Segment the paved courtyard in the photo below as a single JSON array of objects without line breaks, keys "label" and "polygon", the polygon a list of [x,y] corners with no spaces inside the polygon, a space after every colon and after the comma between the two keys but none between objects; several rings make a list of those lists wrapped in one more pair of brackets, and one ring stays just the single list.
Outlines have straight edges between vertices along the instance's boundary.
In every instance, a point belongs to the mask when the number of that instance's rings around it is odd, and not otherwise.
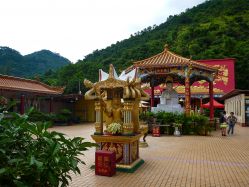
[{"label": "paved courtyard", "polygon": [[[197,186],[219,186],[224,187],[231,186],[231,187],[240,186],[249,187],[249,127],[244,127],[236,126],[234,135],[225,137],[221,136],[219,131],[213,132],[211,136],[186,136],[178,137],[170,136],[154,137],[148,136],[147,140],[149,147],[140,149],[140,157],[146,161],[135,173],[125,173],[119,172],[113,177],[96,176],[93,170],[89,167],[94,164],[94,153],[95,149],[88,150],[82,158],[86,163],[86,165],[81,165],[81,175],[72,175],[73,180],[70,185],[71,187],[100,186],[108,187],[111,186],[119,187],[124,186],[129,187],[152,186],[150,187],[165,186]],[[92,141],[90,135],[93,134],[93,124],[81,124],[83,125],[60,127],[55,127],[51,130],[61,131],[71,137],[76,136],[80,136],[85,137],[87,141]]]}]

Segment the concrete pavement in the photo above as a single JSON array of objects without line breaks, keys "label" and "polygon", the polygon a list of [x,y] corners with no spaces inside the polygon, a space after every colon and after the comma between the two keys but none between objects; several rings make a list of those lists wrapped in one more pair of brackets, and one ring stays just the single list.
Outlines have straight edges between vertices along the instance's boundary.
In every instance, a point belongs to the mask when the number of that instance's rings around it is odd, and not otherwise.
[{"label": "concrete pavement", "polygon": [[[116,186],[120,187],[124,186],[141,187],[146,186],[150,187],[165,186],[173,187],[197,186],[208,186],[233,187],[238,186],[249,187],[249,127],[244,127],[236,126],[234,136],[221,136],[219,131],[213,132],[211,136],[184,136],[178,137],[170,136],[154,137],[148,136],[147,139],[149,146],[148,148],[140,148],[140,157],[146,162],[134,173],[125,173],[119,172],[113,177],[96,176],[93,170],[89,167],[94,164],[94,155],[95,149],[93,148],[86,152],[84,157],[81,158],[87,163],[80,166],[81,171],[81,175],[72,175],[73,180],[69,185],[73,187],[97,186],[112,187]],[[76,126],[54,127],[50,130],[55,130],[66,134],[70,137],[77,136],[81,136],[92,142],[90,135],[94,133],[94,128],[93,124],[82,124]]]}]

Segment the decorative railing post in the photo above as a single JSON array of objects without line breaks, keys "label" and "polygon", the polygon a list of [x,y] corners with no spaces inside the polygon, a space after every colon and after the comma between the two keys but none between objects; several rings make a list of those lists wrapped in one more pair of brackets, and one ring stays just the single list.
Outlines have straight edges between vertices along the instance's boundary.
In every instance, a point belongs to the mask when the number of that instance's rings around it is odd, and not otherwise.
[{"label": "decorative railing post", "polygon": [[25,112],[25,97],[22,93],[20,100],[20,113],[22,116]]},{"label": "decorative railing post", "polygon": [[152,77],[151,80],[150,84],[151,90],[151,97],[150,104],[151,108],[154,107],[154,80],[155,82],[154,77]]},{"label": "decorative railing post", "polygon": [[95,101],[95,110],[96,116],[95,129],[95,133],[93,134],[98,135],[102,135],[103,133],[103,118],[102,109],[100,101]]},{"label": "decorative railing post", "polygon": [[188,66],[185,70],[185,113],[188,117],[190,115],[191,107],[191,97],[190,78],[191,68],[192,70],[191,65],[189,68]]},{"label": "decorative railing post", "polygon": [[49,113],[53,113],[53,97],[50,97],[49,106]]},{"label": "decorative railing post", "polygon": [[132,118],[133,118],[132,113],[133,107],[133,103],[128,101],[126,101],[124,102],[123,117],[123,135],[134,135],[134,126]]},{"label": "decorative railing post", "polygon": [[186,77],[185,80],[185,113],[188,117],[190,115],[191,105],[190,85],[190,81],[189,77]]},{"label": "decorative railing post", "polygon": [[214,120],[214,105],[213,107],[214,98],[213,85],[213,81],[210,81],[209,84],[209,90],[210,102],[209,100],[210,104],[210,120]]}]

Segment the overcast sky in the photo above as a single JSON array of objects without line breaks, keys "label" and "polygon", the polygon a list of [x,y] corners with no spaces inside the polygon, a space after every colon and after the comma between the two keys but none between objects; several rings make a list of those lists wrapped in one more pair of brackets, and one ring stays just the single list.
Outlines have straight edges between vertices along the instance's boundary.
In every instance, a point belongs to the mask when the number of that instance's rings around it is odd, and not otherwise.
[{"label": "overcast sky", "polygon": [[132,34],[154,24],[158,25],[166,20],[169,15],[179,14],[180,12],[206,1],[204,0],[0,0],[0,46],[7,46],[17,50],[24,55],[43,49],[47,49],[60,54],[73,62],[75,62],[95,50],[104,48],[112,44],[127,38]]}]

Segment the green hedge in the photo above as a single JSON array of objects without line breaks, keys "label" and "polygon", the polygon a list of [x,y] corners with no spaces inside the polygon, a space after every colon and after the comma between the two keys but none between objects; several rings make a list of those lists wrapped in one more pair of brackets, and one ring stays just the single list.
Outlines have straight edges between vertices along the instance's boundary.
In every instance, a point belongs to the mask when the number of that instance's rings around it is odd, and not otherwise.
[{"label": "green hedge", "polygon": [[[169,133],[173,135],[174,130],[173,123],[182,124],[182,129],[181,127],[182,134],[188,135],[191,134],[202,135],[206,135],[212,130],[210,125],[209,122],[209,118],[203,115],[197,114],[192,114],[191,116],[187,116],[184,114],[180,113],[162,112],[155,113],[149,112],[147,112],[140,115],[140,119],[146,121],[150,124],[153,123],[152,117],[153,118],[155,118],[157,123],[159,123],[162,125],[170,125],[169,129]],[[163,127],[160,127],[161,132],[164,132],[168,130],[167,127],[161,126]]]},{"label": "green hedge", "polygon": [[35,109],[32,109],[28,117],[28,120],[32,122],[50,122],[52,124],[60,124],[71,123],[69,122],[73,119],[72,117],[72,113],[71,111],[67,109],[63,109],[59,111],[60,112],[56,114],[52,113],[50,114],[42,112],[41,112]]}]

